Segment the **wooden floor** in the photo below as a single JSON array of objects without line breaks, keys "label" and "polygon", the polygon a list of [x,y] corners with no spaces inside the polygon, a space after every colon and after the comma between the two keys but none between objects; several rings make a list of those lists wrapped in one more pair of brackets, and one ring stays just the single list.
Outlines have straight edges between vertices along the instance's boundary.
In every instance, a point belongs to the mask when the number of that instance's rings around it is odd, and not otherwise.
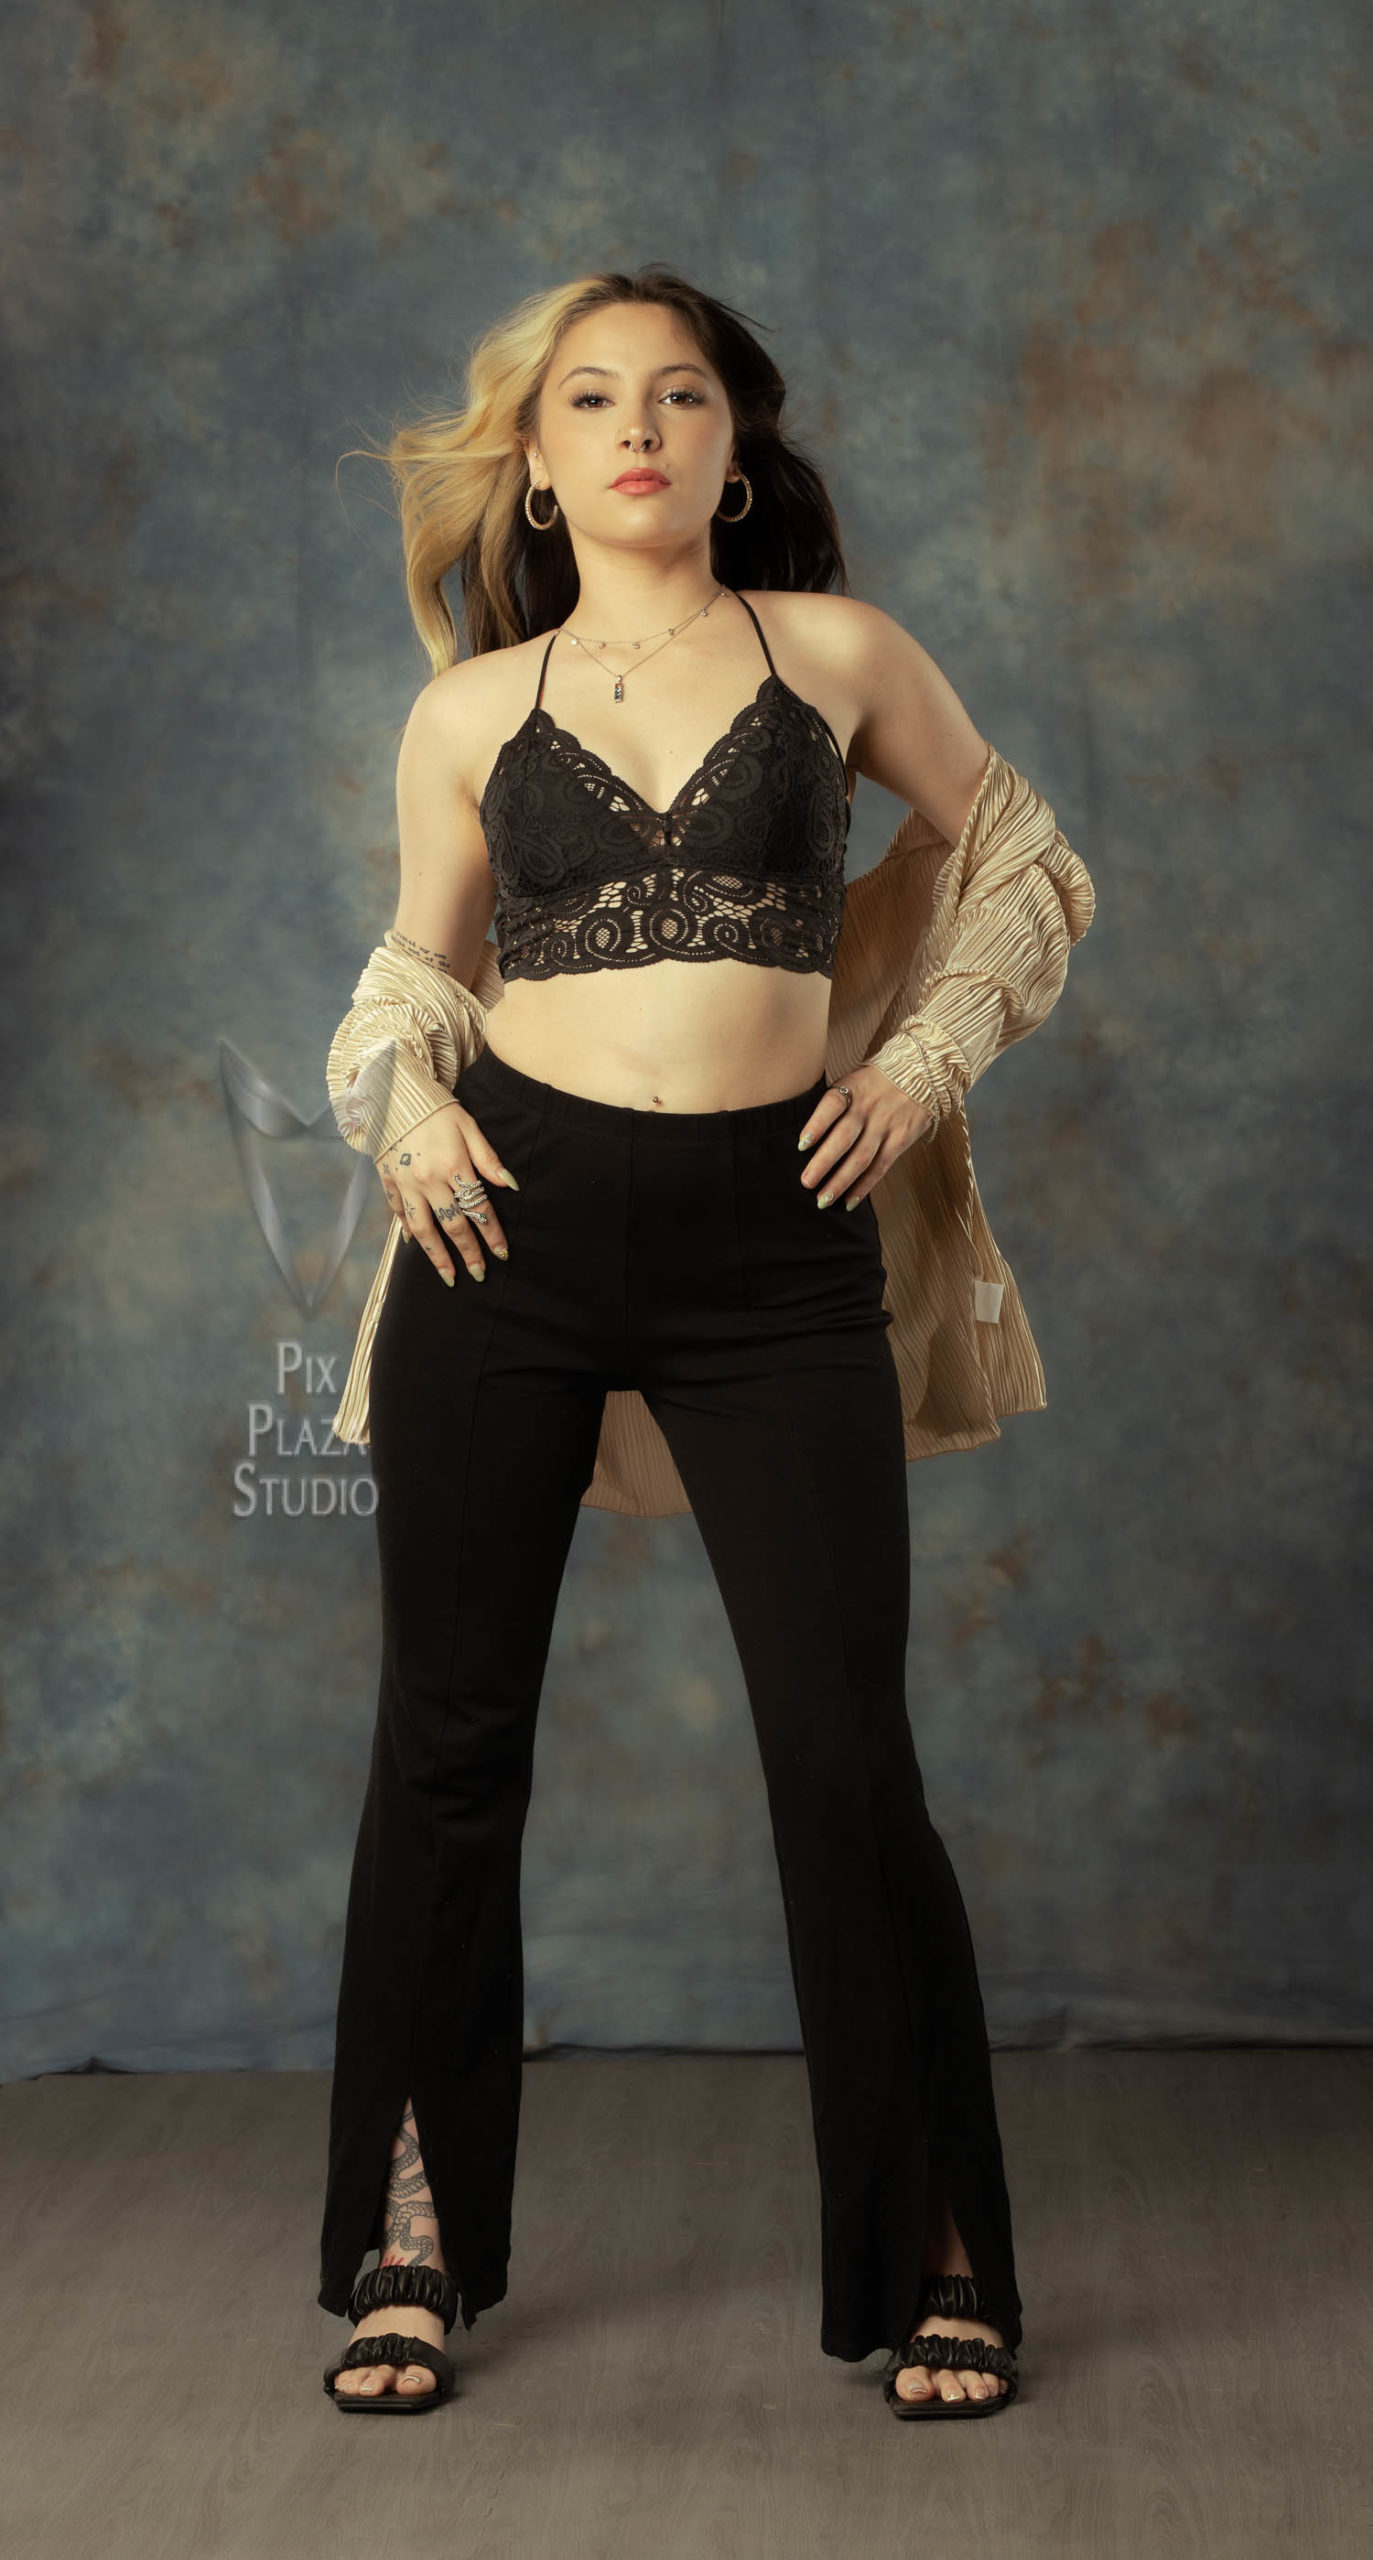
[{"label": "wooden floor", "polygon": [[328,2083],[319,2073],[55,2076],[0,2089],[3,2190],[0,2548],[12,2560],[523,2560],[1133,2560],[1339,2560],[1373,2551],[1369,2158],[1373,2055],[1357,2051],[1094,2051],[994,2057],[1025,2316],[1020,2401],[989,2422],[897,2424],[881,2399],[881,2355],[847,2366],[818,2351],[817,2187],[801,2059],[570,2058],[527,2065],[510,2293],[452,2337],[460,2396],[425,2417],[377,2422],[337,2414],[319,2377],[350,2331],[314,2303]]}]

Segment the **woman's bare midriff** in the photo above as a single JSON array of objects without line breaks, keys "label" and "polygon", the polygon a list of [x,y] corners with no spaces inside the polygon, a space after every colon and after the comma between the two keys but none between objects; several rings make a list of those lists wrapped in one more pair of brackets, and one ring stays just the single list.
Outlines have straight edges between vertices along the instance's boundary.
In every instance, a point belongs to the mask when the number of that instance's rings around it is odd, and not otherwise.
[{"label": "woman's bare midriff", "polygon": [[657,961],[638,968],[601,970],[541,980],[510,980],[488,1015],[485,1040],[496,1056],[532,1077],[589,1098],[645,1110],[692,1112],[741,1109],[802,1094],[824,1073],[831,981],[825,977],[725,959],[704,962]]}]

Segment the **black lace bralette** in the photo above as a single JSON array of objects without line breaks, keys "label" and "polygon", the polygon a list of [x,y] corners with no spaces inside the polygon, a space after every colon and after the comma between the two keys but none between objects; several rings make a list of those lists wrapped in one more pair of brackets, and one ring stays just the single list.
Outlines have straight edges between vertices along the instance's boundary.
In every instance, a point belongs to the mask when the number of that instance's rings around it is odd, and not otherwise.
[{"label": "black lace bralette", "polygon": [[497,889],[494,921],[501,978],[539,978],[658,961],[731,959],[831,976],[843,910],[845,857],[851,812],[842,750],[824,717],[778,676],[755,612],[743,597],[769,664],[754,700],[743,706],[665,811],[658,811],[540,705],[554,636],[550,637],[531,714],[498,753],[478,809]]}]

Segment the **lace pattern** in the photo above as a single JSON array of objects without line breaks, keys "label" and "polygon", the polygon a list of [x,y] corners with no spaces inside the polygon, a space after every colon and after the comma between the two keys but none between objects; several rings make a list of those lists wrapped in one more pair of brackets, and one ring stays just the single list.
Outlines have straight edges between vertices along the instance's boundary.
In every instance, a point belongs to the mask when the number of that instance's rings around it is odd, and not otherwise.
[{"label": "lace pattern", "polygon": [[664,811],[656,811],[599,756],[537,706],[496,759],[480,811],[497,890],[495,921],[502,978],[535,978],[670,959],[733,959],[831,976],[844,904],[844,863],[850,817],[842,758],[824,719],[771,672]]}]

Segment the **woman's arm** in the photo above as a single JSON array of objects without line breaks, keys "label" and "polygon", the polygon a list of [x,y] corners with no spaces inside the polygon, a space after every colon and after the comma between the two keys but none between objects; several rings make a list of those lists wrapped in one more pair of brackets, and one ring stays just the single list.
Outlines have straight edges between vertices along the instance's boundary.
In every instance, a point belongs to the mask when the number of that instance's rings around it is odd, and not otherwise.
[{"label": "woman's arm", "polygon": [[[1082,873],[1037,794],[1001,765],[994,786],[1020,793],[1033,806],[1034,818],[1016,822],[1026,833],[1026,861],[992,895],[980,899],[974,879],[939,977],[923,994],[920,1013],[903,1022],[871,1060],[907,1095],[924,1103],[940,1121],[964,1102],[968,1090],[1002,1049],[1042,1020],[1062,987],[1070,944],[1083,927],[1057,877],[1058,854]],[[865,675],[869,702],[862,729],[860,764],[931,820],[950,844],[957,846],[985,790],[993,790],[992,751],[973,726],[952,687],[922,648],[891,618],[867,608]],[[985,803],[978,819],[979,833],[1006,813]]]},{"label": "woman's arm", "polygon": [[452,1083],[483,1042],[485,1014],[469,988],[494,902],[494,885],[463,764],[464,723],[459,708],[461,668],[430,682],[413,706],[402,740],[396,777],[401,879],[396,922],[374,952],[331,1047],[326,1076],[340,1127],[349,1143],[380,1161],[409,1130],[452,1100]]},{"label": "woman's arm", "polygon": [[[856,598],[824,596],[804,601],[813,644],[852,713],[847,765],[922,812],[955,842],[961,833],[990,750],[932,657],[889,614]],[[891,1040],[876,1060],[864,1060],[822,1096],[799,1139],[812,1154],[800,1178],[824,1208],[842,1199],[847,1210],[856,1208],[912,1143],[933,1141],[948,1106],[914,1036],[900,1052]]]},{"label": "woman's arm", "polygon": [[510,1180],[474,1119],[455,1102],[454,1085],[485,1042],[485,1010],[469,988],[494,902],[494,887],[467,775],[463,743],[470,724],[455,711],[461,667],[428,684],[411,711],[399,754],[397,790],[402,878],[396,923],[373,952],[328,1053],[327,1082],[341,1132],[352,1146],[373,1156],[389,1203],[447,1279],[453,1276],[442,1234],[455,1244],[473,1277],[485,1276],[473,1223],[493,1250],[502,1254],[506,1242],[491,1207],[467,1220],[453,1207],[454,1180]]},{"label": "woman's arm", "polygon": [[473,977],[494,909],[495,887],[472,785],[473,739],[492,708],[489,667],[479,659],[461,662],[430,681],[414,703],[401,743],[396,786],[400,866],[400,885],[394,930],[406,947],[466,983]]},{"label": "woman's arm", "polygon": [[894,618],[876,607],[849,599],[852,679],[859,706],[849,761],[862,773],[929,818],[950,843],[958,842],[988,760],[989,749],[953,687],[928,652]]},{"label": "woman's arm", "polygon": [[980,736],[951,685],[921,645],[880,609],[845,599],[844,649],[856,716],[849,761],[931,821],[948,843],[1024,841],[1024,861],[995,866],[985,895],[970,881],[938,978],[923,992],[921,1004],[848,1079],[856,1100],[849,1112],[827,1097],[811,1120],[812,1130],[834,1112],[815,1179],[856,1204],[914,1139],[931,1142],[995,1055],[1044,1019],[1063,983],[1069,949],[1091,918],[1092,893],[1085,871],[1054,824],[1052,811]]}]

